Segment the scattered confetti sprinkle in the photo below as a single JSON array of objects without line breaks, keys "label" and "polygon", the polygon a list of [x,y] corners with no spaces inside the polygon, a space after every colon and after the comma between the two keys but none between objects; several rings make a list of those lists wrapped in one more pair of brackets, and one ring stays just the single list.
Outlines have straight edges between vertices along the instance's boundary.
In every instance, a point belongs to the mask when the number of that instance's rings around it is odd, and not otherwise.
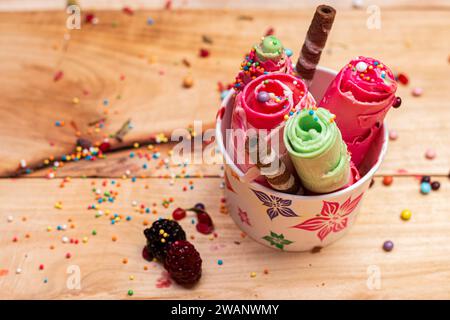
[{"label": "scattered confetti sprinkle", "polygon": [[429,182],[422,182],[420,185],[420,192],[425,195],[430,193],[431,189],[431,186]]},{"label": "scattered confetti sprinkle", "polygon": [[398,138],[398,132],[395,130],[389,130],[389,139],[393,141],[397,140]]},{"label": "scattered confetti sprinkle", "polygon": [[210,51],[208,49],[202,48],[199,51],[199,55],[201,58],[205,58],[210,56]]},{"label": "scattered confetti sprinkle", "polygon": [[393,177],[391,176],[384,176],[383,179],[383,185],[388,186],[390,186],[393,182]]},{"label": "scattered confetti sprinkle", "polygon": [[436,191],[440,189],[440,182],[436,181],[435,181],[431,183],[431,187],[433,191]]},{"label": "scattered confetti sprinkle", "polygon": [[193,78],[191,76],[187,76],[183,78],[183,87],[186,88],[191,88],[193,86],[194,82]]},{"label": "scattered confetti sprinkle", "polygon": [[56,82],[62,79],[64,75],[63,71],[60,70],[55,73],[53,78],[54,82]]},{"label": "scattered confetti sprinkle", "polygon": [[418,97],[422,96],[423,92],[423,89],[418,87],[416,87],[412,89],[412,92],[411,92],[414,97]]},{"label": "scattered confetti sprinkle", "polygon": [[426,150],[425,155],[426,159],[432,160],[433,159],[436,157],[436,151],[434,149],[430,148]]},{"label": "scattered confetti sprinkle", "polygon": [[412,212],[408,209],[404,209],[403,211],[402,209],[401,215],[401,219],[407,221],[408,219],[409,221],[412,215]]},{"label": "scattered confetti sprinkle", "polygon": [[392,241],[388,240],[383,243],[383,250],[387,252],[389,252],[393,250],[394,244]]}]

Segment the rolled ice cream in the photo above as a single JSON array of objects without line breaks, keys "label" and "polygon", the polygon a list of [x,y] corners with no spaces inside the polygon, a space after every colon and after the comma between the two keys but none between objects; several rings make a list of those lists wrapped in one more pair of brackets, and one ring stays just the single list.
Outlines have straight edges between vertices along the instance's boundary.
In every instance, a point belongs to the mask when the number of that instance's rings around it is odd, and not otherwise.
[{"label": "rolled ice cream", "polygon": [[334,80],[329,86],[318,106],[328,109],[332,113],[336,115],[336,122],[352,156],[352,161],[359,167],[372,143],[381,130],[384,118],[389,110],[396,100],[395,94],[397,86],[393,73],[389,68],[378,60],[371,58],[360,56],[349,62],[338,74]]}]

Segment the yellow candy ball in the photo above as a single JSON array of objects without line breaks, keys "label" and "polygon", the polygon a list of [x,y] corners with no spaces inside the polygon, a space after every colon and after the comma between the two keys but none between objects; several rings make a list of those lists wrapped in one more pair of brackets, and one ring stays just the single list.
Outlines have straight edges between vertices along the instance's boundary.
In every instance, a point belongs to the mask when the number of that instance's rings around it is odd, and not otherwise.
[{"label": "yellow candy ball", "polygon": [[409,220],[411,218],[412,214],[412,212],[410,210],[406,209],[402,211],[401,214],[401,218],[406,221],[407,220]]}]

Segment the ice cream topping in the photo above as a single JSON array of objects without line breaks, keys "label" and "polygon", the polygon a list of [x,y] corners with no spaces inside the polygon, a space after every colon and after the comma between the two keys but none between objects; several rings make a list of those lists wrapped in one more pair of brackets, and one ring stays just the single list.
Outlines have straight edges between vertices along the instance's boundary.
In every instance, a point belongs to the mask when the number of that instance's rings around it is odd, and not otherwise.
[{"label": "ice cream topping", "polygon": [[306,88],[303,82],[290,75],[279,73],[274,73],[263,76],[252,82],[247,86],[239,97],[237,103],[244,109],[248,123],[256,128],[263,129],[271,129],[280,124],[290,112],[294,112],[297,106],[305,95]]},{"label": "ice cream topping", "polygon": [[340,83],[340,90],[345,93],[351,93],[356,100],[363,102],[377,102],[385,99],[396,92],[397,84],[391,70],[377,60],[366,57],[358,57],[349,63],[343,72],[343,78],[347,80]]},{"label": "ice cream topping", "polygon": [[261,42],[253,47],[249,54],[245,58],[241,65],[241,70],[237,76],[234,83],[233,88],[238,91],[242,90],[246,85],[248,83],[258,77],[270,73],[275,72],[292,73],[292,63],[290,59],[287,55],[283,46],[280,40],[274,36],[270,35],[262,38]]},{"label": "ice cream topping", "polygon": [[283,52],[284,54],[284,49],[282,44],[280,40],[275,37],[276,36],[271,35],[263,38],[260,44],[254,46],[255,51],[257,56],[261,61],[269,60],[275,61],[279,61],[282,57]]}]

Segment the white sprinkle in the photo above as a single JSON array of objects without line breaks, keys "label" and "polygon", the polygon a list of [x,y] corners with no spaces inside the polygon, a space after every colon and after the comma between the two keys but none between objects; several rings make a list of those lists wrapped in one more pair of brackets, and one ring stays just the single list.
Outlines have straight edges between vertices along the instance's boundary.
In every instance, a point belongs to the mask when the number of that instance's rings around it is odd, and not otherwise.
[{"label": "white sprinkle", "polygon": [[362,8],[364,5],[364,1],[362,0],[353,0],[352,3],[353,8],[358,9]]},{"label": "white sprinkle", "polygon": [[25,168],[27,165],[26,160],[22,159],[20,162],[20,166],[23,168]]},{"label": "white sprinkle", "polygon": [[14,217],[10,215],[7,217],[7,221],[10,222],[12,222],[14,218],[12,218]]},{"label": "white sprinkle", "polygon": [[69,238],[65,236],[63,237],[62,238],[62,242],[64,243],[68,243],[69,242]]},{"label": "white sprinkle", "polygon": [[137,201],[133,200],[135,201],[132,201],[132,205],[133,207],[137,206]]},{"label": "white sprinkle", "polygon": [[17,268],[16,270],[16,274],[21,274],[22,273],[22,269],[21,268]]},{"label": "white sprinkle", "polygon": [[356,70],[360,72],[362,72],[366,71],[367,67],[368,67],[366,63],[362,61],[361,61],[357,63],[356,66]]}]

